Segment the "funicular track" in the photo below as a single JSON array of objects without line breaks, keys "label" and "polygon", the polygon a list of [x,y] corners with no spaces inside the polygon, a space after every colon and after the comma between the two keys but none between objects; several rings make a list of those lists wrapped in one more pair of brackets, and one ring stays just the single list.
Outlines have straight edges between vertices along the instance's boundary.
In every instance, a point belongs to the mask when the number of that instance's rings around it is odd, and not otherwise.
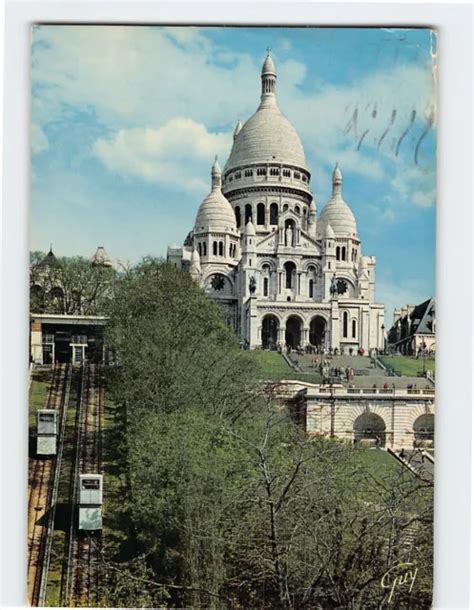
[{"label": "funicular track", "polygon": [[102,428],[104,404],[102,386],[102,370],[100,365],[84,364],[82,370],[80,397],[76,414],[74,462],[72,466],[69,490],[70,521],[67,533],[66,552],[61,581],[61,606],[78,605],[93,606],[99,600],[101,580],[100,558],[102,538],[100,532],[92,533],[78,531],[78,501],[79,491],[78,487],[79,473],[102,473]]},{"label": "funicular track", "polygon": [[63,437],[71,380],[72,370],[69,365],[58,364],[53,368],[51,381],[45,408],[56,409],[59,413],[59,423],[58,448],[57,455],[30,458],[29,482],[28,519],[28,557],[27,580],[27,594],[30,605],[35,606],[40,606],[44,604],[46,591],[48,570],[54,529],[55,507],[62,453]]}]

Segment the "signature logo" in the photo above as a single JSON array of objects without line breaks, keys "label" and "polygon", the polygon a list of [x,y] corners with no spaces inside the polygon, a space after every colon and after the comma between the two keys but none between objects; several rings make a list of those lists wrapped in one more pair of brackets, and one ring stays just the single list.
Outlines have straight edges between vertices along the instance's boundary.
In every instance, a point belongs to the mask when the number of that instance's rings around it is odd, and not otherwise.
[{"label": "signature logo", "polygon": [[403,562],[395,565],[384,574],[381,580],[381,586],[383,589],[390,590],[390,593],[387,602],[389,605],[391,603],[393,596],[396,590],[402,587],[408,587],[408,593],[412,591],[418,570],[414,563],[410,562]]}]

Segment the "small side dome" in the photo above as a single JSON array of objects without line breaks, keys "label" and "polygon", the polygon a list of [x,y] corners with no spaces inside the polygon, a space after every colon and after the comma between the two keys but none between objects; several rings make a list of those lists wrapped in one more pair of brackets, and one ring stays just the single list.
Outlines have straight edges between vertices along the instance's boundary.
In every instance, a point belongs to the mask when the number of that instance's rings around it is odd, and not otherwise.
[{"label": "small side dome", "polygon": [[198,250],[195,248],[194,248],[191,255],[191,263],[200,263],[200,256]]},{"label": "small side dome", "polygon": [[357,225],[352,211],[348,205],[344,200],[342,196],[342,173],[337,163],[332,176],[333,189],[332,196],[323,209],[319,219],[319,232],[324,235],[325,228],[329,223],[336,236],[357,237]]},{"label": "small side dome", "polygon": [[329,238],[333,239],[335,238],[335,234],[334,231],[329,223],[325,226],[324,236],[327,240]]},{"label": "small side dome", "polygon": [[199,208],[196,218],[194,232],[196,234],[209,230],[237,232],[236,220],[234,212],[231,205],[221,192],[221,170],[216,156],[216,158],[211,169],[212,187],[211,191],[202,202]]},{"label": "small side dome", "polygon": [[249,220],[246,226],[245,230],[245,234],[248,236],[255,236],[256,234],[255,226],[253,224],[251,220]]}]

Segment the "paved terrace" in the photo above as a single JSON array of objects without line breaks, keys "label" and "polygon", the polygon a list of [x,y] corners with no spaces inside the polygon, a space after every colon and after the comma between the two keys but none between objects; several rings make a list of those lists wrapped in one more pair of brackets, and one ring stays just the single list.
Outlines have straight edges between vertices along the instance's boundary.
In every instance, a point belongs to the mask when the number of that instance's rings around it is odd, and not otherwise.
[{"label": "paved terrace", "polygon": [[420,377],[396,376],[391,376],[387,374],[385,370],[380,368],[367,356],[342,356],[300,355],[293,353],[289,356],[292,361],[296,363],[300,370],[305,373],[320,373],[319,363],[322,360],[327,360],[329,369],[340,368],[345,372],[346,368],[353,369],[355,374],[353,378],[348,382],[344,376],[341,380],[341,384],[345,386],[353,385],[355,389],[359,389],[371,387],[375,384],[377,388],[383,390],[385,384],[391,390],[396,389],[398,390],[407,389],[407,386],[413,386],[415,390],[427,389],[425,390],[433,389],[433,385],[428,379]]}]

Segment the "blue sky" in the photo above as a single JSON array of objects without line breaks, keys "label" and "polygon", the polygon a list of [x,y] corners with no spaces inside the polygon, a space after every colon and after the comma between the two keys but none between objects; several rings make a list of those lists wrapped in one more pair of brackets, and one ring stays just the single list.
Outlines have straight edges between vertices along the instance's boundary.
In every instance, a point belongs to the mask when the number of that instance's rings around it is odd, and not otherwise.
[{"label": "blue sky", "polygon": [[388,324],[394,307],[422,301],[434,293],[435,259],[435,176],[436,118],[435,113],[436,39],[428,29],[296,28],[226,28],[98,26],[35,26],[32,39],[32,217],[30,233],[32,249],[47,250],[51,242],[57,255],[92,255],[98,245],[104,245],[112,259],[134,263],[146,255],[165,256],[167,246],[181,243],[192,226],[199,203],[209,190],[209,172],[215,153],[225,164],[237,120],[245,120],[258,108],[260,89],[260,70],[267,46],[271,48],[278,72],[277,95],[279,106],[296,127],[302,139],[312,176],[311,185],[319,213],[330,196],[332,167],[337,159],[344,173],[343,192],[356,217],[364,254],[377,256],[377,300],[386,303]]}]

